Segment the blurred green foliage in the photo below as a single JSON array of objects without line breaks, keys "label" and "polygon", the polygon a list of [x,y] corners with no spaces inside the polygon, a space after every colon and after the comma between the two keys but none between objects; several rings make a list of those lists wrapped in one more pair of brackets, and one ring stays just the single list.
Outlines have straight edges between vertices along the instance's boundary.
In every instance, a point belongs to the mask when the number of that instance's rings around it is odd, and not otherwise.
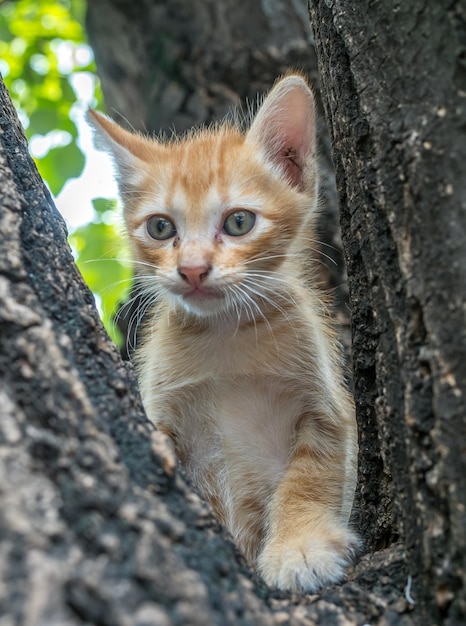
[{"label": "blurred green foliage", "polygon": [[84,156],[77,145],[78,130],[70,116],[71,108],[78,100],[70,77],[77,72],[95,72],[92,56],[84,54],[85,37],[81,22],[85,6],[83,0],[21,0],[3,2],[0,8],[0,69],[30,140],[35,135],[56,134],[49,137],[51,148],[45,157],[35,159],[53,194],[57,195],[68,178],[80,176],[84,165]]},{"label": "blurred green foliage", "polygon": [[[32,147],[37,144],[41,149],[32,152],[41,175],[54,195],[58,195],[67,181],[81,175],[85,162],[85,157],[79,146],[79,130],[74,120],[73,111],[78,106],[99,106],[102,101],[100,85],[96,75],[92,51],[87,44],[84,26],[85,0],[6,0],[0,4],[0,71],[9,90]],[[99,199],[94,201],[94,219],[70,233],[70,239],[81,273],[96,297],[106,328],[113,339],[120,343],[119,332],[111,321],[119,303],[129,290],[131,272],[128,263],[120,260],[118,252],[123,247],[115,221],[115,202]],[[87,77],[86,85],[91,85],[91,92],[83,105],[78,80]]]},{"label": "blurred green foliage", "polygon": [[70,242],[78,256],[80,270],[85,281],[97,297],[103,320],[109,333],[115,340],[117,333],[113,319],[123,296],[128,294],[131,286],[132,272],[129,261],[125,262],[125,247],[122,251],[122,240],[116,233],[116,227],[114,221],[116,202],[101,198],[93,199],[95,214],[93,221],[81,227],[76,228],[70,235]]}]

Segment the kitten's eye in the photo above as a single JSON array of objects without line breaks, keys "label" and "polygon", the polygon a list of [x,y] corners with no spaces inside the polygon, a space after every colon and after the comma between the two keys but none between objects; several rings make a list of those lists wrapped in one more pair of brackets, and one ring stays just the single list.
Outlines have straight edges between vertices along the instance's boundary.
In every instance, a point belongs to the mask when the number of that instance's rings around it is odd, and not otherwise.
[{"label": "kitten's eye", "polygon": [[147,221],[146,225],[148,234],[155,240],[166,240],[172,238],[176,235],[176,229],[174,225],[170,220],[163,216],[155,215],[150,217]]},{"label": "kitten's eye", "polygon": [[223,228],[226,233],[231,236],[239,236],[244,235],[251,231],[255,223],[256,216],[253,212],[246,210],[239,210],[230,214],[226,219],[223,225]]}]

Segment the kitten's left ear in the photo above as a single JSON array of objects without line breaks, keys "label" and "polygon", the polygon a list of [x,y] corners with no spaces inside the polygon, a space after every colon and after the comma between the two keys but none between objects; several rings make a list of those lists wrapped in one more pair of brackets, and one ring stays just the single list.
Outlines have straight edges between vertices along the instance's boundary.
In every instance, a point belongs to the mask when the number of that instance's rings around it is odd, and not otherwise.
[{"label": "kitten's left ear", "polygon": [[154,159],[155,142],[147,139],[140,135],[128,131],[124,129],[108,117],[97,111],[89,109],[86,116],[88,122],[95,132],[96,140],[97,145],[104,149],[112,156],[115,163],[120,174],[120,183],[122,177],[125,181],[130,180],[138,175],[144,162],[149,162]]},{"label": "kitten's left ear", "polygon": [[271,91],[264,101],[257,114],[247,135],[247,140],[259,145],[262,149],[266,160],[281,167],[291,184],[301,192],[306,186],[305,178],[307,161],[315,153],[315,103],[313,95],[305,80],[300,75],[289,75],[279,81]]}]

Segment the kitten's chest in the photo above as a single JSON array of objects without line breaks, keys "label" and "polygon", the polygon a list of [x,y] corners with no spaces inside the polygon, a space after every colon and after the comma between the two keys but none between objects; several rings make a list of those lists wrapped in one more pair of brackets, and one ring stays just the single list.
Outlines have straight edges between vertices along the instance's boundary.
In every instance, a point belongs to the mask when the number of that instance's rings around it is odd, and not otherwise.
[{"label": "kitten's chest", "polygon": [[236,500],[244,491],[246,480],[248,493],[260,493],[261,508],[284,471],[294,440],[297,422],[305,409],[308,398],[308,385],[302,382],[310,378],[308,369],[297,356],[299,339],[294,329],[288,334],[276,328],[275,336],[260,326],[251,332],[226,335],[183,336],[154,333],[144,345],[143,365],[140,370],[140,386],[148,417],[174,438],[178,454],[192,478],[214,505],[220,518],[233,527],[232,517]]},{"label": "kitten's chest", "polygon": [[140,384],[144,403],[150,419],[176,434],[181,447],[180,453],[185,459],[195,457],[194,464],[201,464],[203,459],[216,456],[222,447],[222,454],[230,449],[244,452],[245,457],[282,459],[282,450],[288,449],[296,421],[303,408],[303,395],[295,392],[296,368],[292,363],[292,341],[285,342],[277,354],[277,344],[267,336],[259,337],[253,332],[242,336],[179,338],[170,345],[158,339],[156,334],[146,345],[145,364],[141,371]]},{"label": "kitten's chest", "polygon": [[[177,433],[177,449],[185,465],[198,484],[204,485],[204,490],[215,485],[214,491],[222,493],[222,487],[234,493],[240,490],[245,475],[252,484],[260,485],[265,495],[268,483],[271,490],[286,466],[290,449],[294,440],[297,421],[302,410],[302,400],[290,393],[285,383],[279,379],[238,375],[227,379],[220,376],[179,392],[168,418]],[[161,419],[168,419],[165,412]]]},{"label": "kitten's chest", "polygon": [[140,385],[143,399],[149,418],[176,437],[178,450],[183,461],[197,468],[214,462],[219,457],[226,459],[229,454],[244,457],[244,463],[260,463],[264,460],[264,473],[271,473],[270,461],[281,467],[288,452],[297,421],[304,408],[306,391],[303,384],[297,384],[297,372],[306,369],[301,361],[298,368],[297,357],[299,339],[294,329],[290,332],[276,327],[274,335],[266,326],[259,325],[249,329],[229,329],[223,333],[175,333],[173,326],[158,329],[146,340],[140,373]]}]

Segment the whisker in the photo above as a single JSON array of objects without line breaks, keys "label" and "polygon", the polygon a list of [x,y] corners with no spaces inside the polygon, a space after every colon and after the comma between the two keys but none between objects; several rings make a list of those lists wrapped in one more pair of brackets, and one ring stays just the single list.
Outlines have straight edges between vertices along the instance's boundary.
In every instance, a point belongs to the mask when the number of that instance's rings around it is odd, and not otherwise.
[{"label": "whisker", "polygon": [[317,243],[320,246],[324,246],[329,248],[335,251],[336,252],[340,252],[340,250],[336,247],[326,242],[316,239],[309,239],[309,241],[313,243]]},{"label": "whisker", "polygon": [[[244,265],[248,265],[254,263],[261,262],[273,259],[280,258],[299,258],[303,259],[307,256],[304,251],[303,252],[299,252],[275,255],[271,255],[255,258],[244,262]],[[338,262],[320,249],[317,249],[313,247],[308,247],[307,249],[312,251],[316,255],[322,256],[323,257],[333,264],[337,266]],[[315,243],[326,245],[336,251],[338,250],[329,244],[326,244],[317,240],[311,240]],[[314,257],[313,260],[321,264],[326,267],[322,260]]]},{"label": "whisker", "polygon": [[[244,280],[249,281],[259,287],[263,288],[268,292],[296,306],[297,302],[288,288],[289,286],[289,282],[276,276],[270,275],[270,273],[252,272],[247,272],[240,275]],[[284,284],[278,285],[278,289],[275,285],[266,284],[265,280],[273,281]]]},{"label": "whisker", "polygon": [[281,258],[291,258],[302,257],[303,253],[299,252],[301,253],[289,253],[283,254],[269,255],[261,257],[254,258],[244,262],[244,265],[248,265],[254,263],[260,262],[272,259]]},{"label": "whisker", "polygon": [[133,291],[134,295],[128,300],[124,303],[125,308],[129,308],[132,304],[138,300],[143,298],[147,294],[153,292],[146,287],[144,287],[136,285]]},{"label": "whisker", "polygon": [[293,297],[290,293],[285,291],[279,292],[260,282],[250,279],[243,281],[245,285],[251,285],[254,287],[259,289],[260,291],[255,290],[254,293],[267,301],[275,308],[280,311],[285,318],[291,323],[291,319],[287,313],[279,306],[275,300],[271,300],[266,294],[269,294],[277,299],[279,299],[293,306],[297,306],[297,304]]},{"label": "whisker", "polygon": [[135,350],[138,330],[143,319],[150,307],[157,302],[160,291],[152,279],[147,287],[136,283],[135,284],[134,296],[128,300],[118,312],[114,319],[116,323],[123,315],[127,315],[133,303],[137,302],[138,304],[134,311],[132,311],[127,326],[127,345],[131,350]]},{"label": "whisker", "polygon": [[[254,306],[257,311],[259,315],[264,321],[274,342],[278,355],[279,353],[279,348],[274,335],[272,327],[266,315],[264,314],[259,305],[253,297],[248,293],[247,288],[254,293],[258,293],[243,283],[241,287],[237,284],[236,286],[241,292],[250,302]],[[255,325],[256,331],[256,344],[257,342],[257,329]],[[243,287],[246,289],[241,288]]]},{"label": "whisker", "polygon": [[136,259],[127,258],[109,257],[101,257],[96,259],[89,259],[81,263],[83,264],[96,263],[100,263],[104,261],[113,262],[117,262],[123,265],[132,266],[138,266],[147,267],[154,270],[159,271],[161,267],[149,262],[143,261]]},{"label": "whisker", "polygon": [[[290,315],[277,303],[276,299],[277,297],[283,301],[286,302],[295,307],[297,304],[291,294],[286,290],[278,292],[275,290],[270,288],[270,286],[253,279],[246,279],[243,283],[246,288],[274,308],[280,312],[287,321],[294,332],[298,341],[299,339],[299,334],[294,321]],[[269,297],[267,294],[271,294],[274,298]]]},{"label": "whisker", "polygon": [[154,192],[149,190],[145,190],[139,189],[141,190],[124,190],[122,194],[122,195],[127,196],[125,195],[132,196],[150,196],[154,197]]},{"label": "whisker", "polygon": [[139,265],[144,267],[148,267],[152,269],[159,270],[160,270],[160,266],[156,265],[152,263],[147,262],[138,260],[133,260],[131,261],[133,265]]},{"label": "whisker", "polygon": [[114,107],[112,107],[112,110],[115,115],[120,117],[127,125],[131,130],[133,133],[137,134],[138,132],[134,125],[123,115],[124,114]]},{"label": "whisker", "polygon": [[[266,280],[271,281],[285,285],[287,288],[280,287],[284,292],[290,294],[288,289],[289,285],[289,281],[274,275],[271,275],[270,272],[258,270],[252,272],[248,271],[240,274],[240,278],[248,278],[250,277],[259,279],[261,282]],[[271,289],[271,287],[268,288]]]},{"label": "whisker", "polygon": [[236,314],[237,318],[237,323],[235,331],[233,336],[236,336],[239,327],[240,319],[240,314],[237,301],[233,298],[231,292],[225,287],[219,287],[225,297],[226,303],[226,308],[224,312],[229,318],[233,320],[233,310]]},{"label": "whisker", "polygon": [[125,258],[113,257],[109,257],[101,256],[101,257],[94,259],[88,259],[80,262],[80,264],[85,265],[92,263],[99,263],[107,261],[110,262],[117,262],[121,264],[130,265],[130,262]]},{"label": "whisker", "polygon": [[132,276],[131,278],[122,279],[118,281],[115,281],[104,287],[101,291],[102,294],[105,294],[113,288],[126,283],[130,283],[131,284],[133,280]]},{"label": "whisker", "polygon": [[261,287],[261,285],[257,283],[250,281],[244,281],[243,284],[244,287],[254,294],[258,296],[267,302],[282,314],[286,320],[290,323],[290,324],[294,329],[294,325],[290,317],[286,312],[286,311],[270,298],[263,293],[254,288],[254,286]]},{"label": "whisker", "polygon": [[241,299],[239,303],[239,308],[236,299],[232,298],[229,291],[225,290],[229,298],[233,304],[235,311],[237,315],[237,321],[236,328],[234,334],[234,336],[236,336],[238,332],[240,324],[241,318],[241,301],[242,303]]},{"label": "whisker", "polygon": [[[249,302],[245,301],[243,296],[244,296],[243,290],[237,285],[232,285],[230,288],[234,291],[239,299],[239,301],[244,307],[248,321],[252,321],[254,325],[255,334],[256,342],[256,346],[258,343],[258,338],[256,320],[255,315],[254,317],[253,311]],[[251,298],[248,299],[251,300]]]},{"label": "whisker", "polygon": [[[318,250],[312,249],[314,253],[321,255],[336,266],[338,265],[337,261],[325,253],[321,250]],[[315,259],[315,260],[319,262],[319,259]]]},{"label": "whisker", "polygon": [[130,321],[128,327],[129,332],[132,333],[133,340],[132,345],[132,349],[135,350],[136,349],[137,337],[139,328],[147,312],[150,308],[155,303],[157,299],[156,294],[148,293],[137,308]]}]

